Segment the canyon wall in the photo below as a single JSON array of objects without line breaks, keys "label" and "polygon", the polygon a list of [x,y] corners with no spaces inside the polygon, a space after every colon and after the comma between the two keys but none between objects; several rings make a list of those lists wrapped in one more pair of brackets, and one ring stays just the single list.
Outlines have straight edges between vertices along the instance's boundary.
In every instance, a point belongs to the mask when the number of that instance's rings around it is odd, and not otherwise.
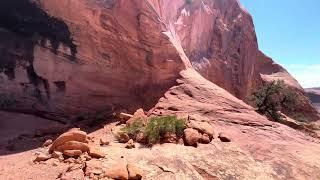
[{"label": "canyon wall", "polygon": [[265,83],[278,79],[284,80],[301,98],[301,102],[296,111],[300,112],[310,120],[316,120],[318,116],[299,84],[286,70],[259,51],[252,18],[237,0],[195,0],[190,3],[184,0],[66,0],[37,0],[32,3],[27,0],[6,2],[1,2],[0,36],[1,40],[0,47],[2,58],[0,67],[1,79],[0,91],[4,93],[12,93],[17,102],[14,108],[26,111],[45,112],[60,116],[106,109],[111,111],[122,110],[132,111],[138,107],[151,108],[166,91],[175,84],[181,70],[193,66],[203,77],[225,89],[238,98],[244,100],[256,89]]}]

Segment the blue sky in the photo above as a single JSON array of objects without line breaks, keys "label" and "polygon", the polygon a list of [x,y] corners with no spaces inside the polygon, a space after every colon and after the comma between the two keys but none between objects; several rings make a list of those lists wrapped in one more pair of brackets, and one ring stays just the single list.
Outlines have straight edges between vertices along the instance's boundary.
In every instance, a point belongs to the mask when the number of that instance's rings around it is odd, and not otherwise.
[{"label": "blue sky", "polygon": [[274,59],[278,63],[284,66],[300,83],[304,87],[320,87],[320,0],[244,0],[240,0],[242,5],[248,10],[253,17],[259,44],[260,49],[267,55]]}]

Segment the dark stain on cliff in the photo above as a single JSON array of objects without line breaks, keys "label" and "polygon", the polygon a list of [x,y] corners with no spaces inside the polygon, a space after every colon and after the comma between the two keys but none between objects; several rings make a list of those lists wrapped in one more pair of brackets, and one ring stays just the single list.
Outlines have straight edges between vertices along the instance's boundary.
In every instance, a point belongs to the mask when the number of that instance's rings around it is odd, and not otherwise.
[{"label": "dark stain on cliff", "polygon": [[44,11],[38,7],[36,3],[29,0],[5,0],[0,2],[0,27],[4,28],[25,37],[34,38],[39,40],[43,39],[47,39],[51,42],[54,52],[56,52],[61,42],[66,45],[70,48],[73,58],[77,52],[77,48],[73,41],[72,37],[67,25],[61,20],[57,18],[53,17],[49,15]]},{"label": "dark stain on cliff", "polygon": [[39,95],[38,99],[44,99],[40,96],[42,93],[40,89],[44,89],[48,99],[50,99],[50,89],[48,80],[38,75],[35,70],[33,65],[34,57],[34,53],[33,55],[35,45],[39,43],[40,46],[44,46],[46,40],[49,40],[52,46],[52,52],[57,53],[57,49],[61,43],[69,47],[71,51],[71,60],[74,60],[77,52],[77,48],[73,41],[71,34],[66,23],[59,19],[49,15],[39,7],[36,1],[24,0],[4,0],[0,2],[0,73],[4,73],[10,80],[15,80],[15,70],[18,66],[25,69],[30,83],[35,87],[35,91]]}]

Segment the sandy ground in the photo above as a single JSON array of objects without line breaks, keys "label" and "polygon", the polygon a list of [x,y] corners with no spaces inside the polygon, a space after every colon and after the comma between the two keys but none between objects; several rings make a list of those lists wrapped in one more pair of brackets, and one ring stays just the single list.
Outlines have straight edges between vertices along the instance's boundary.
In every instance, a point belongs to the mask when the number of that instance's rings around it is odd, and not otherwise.
[{"label": "sandy ground", "polygon": [[[101,147],[101,151],[107,156],[98,160],[102,164],[102,168],[108,170],[122,162],[133,164],[139,168],[143,172],[145,179],[257,179],[290,179],[319,179],[320,175],[319,168],[320,156],[316,156],[320,153],[319,143],[310,141],[311,137],[306,138],[303,134],[285,126],[275,127],[268,126],[259,128],[253,127],[228,124],[228,125],[218,123],[214,125],[217,134],[221,131],[225,132],[231,136],[233,142],[225,143],[216,138],[209,144],[200,144],[197,148],[174,144],[163,144],[148,148],[142,145],[136,143],[136,148],[132,149],[126,149],[125,144],[121,144],[116,141],[114,137],[115,128],[117,121],[112,123],[102,124],[97,128],[89,129],[84,130],[92,137],[95,144],[98,145],[100,138],[104,137],[110,140],[110,145]],[[49,151],[45,148],[41,148],[42,143],[47,139],[51,138],[54,139],[54,136],[37,136],[27,135],[21,136],[20,132],[27,133],[35,133],[36,129],[44,126],[49,127],[47,123],[56,125],[57,123],[28,115],[14,114],[1,112],[2,117],[7,117],[2,122],[2,126],[3,143],[7,138],[14,146],[14,148],[9,148],[5,146],[0,147],[0,180],[53,180],[58,178],[62,173],[75,166],[75,163],[60,162],[56,159],[51,159],[47,161],[39,163],[32,162],[36,157],[36,153]],[[20,123],[19,119],[25,121]],[[11,129],[3,129],[5,127]],[[4,133],[8,133],[9,137]]]}]

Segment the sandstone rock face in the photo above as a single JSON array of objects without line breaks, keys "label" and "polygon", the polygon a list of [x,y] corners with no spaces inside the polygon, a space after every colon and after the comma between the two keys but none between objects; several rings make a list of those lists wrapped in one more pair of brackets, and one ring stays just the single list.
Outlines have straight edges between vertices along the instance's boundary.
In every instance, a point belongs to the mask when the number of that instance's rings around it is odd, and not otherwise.
[{"label": "sandstone rock face", "polygon": [[[161,149],[164,151],[170,153],[175,150],[184,157],[180,159],[175,158],[172,161],[163,157],[159,157],[158,165],[162,166],[166,170],[170,170],[177,178],[179,174],[178,166],[186,168],[189,167],[188,163],[192,164],[193,169],[196,173],[189,169],[185,175],[189,177],[200,175],[200,179],[226,179],[230,178],[243,179],[318,179],[320,175],[317,171],[320,169],[320,164],[318,163],[320,156],[309,156],[318,152],[319,140],[283,125],[270,121],[264,117],[256,113],[253,108],[247,105],[242,101],[236,98],[226,91],[207,80],[194,70],[190,69],[181,72],[181,77],[178,81],[179,85],[172,87],[158,103],[149,113],[156,115],[160,115],[175,114],[180,117],[192,114],[198,117],[193,119],[200,122],[206,122],[211,125],[221,138],[223,137],[232,138],[230,143],[221,142],[219,138],[215,138],[211,143],[206,145],[200,144],[194,151],[191,149],[186,149],[187,155],[174,147],[171,149]],[[234,171],[227,173],[226,166]],[[207,154],[205,153],[214,149],[218,150]],[[198,158],[196,154],[198,154],[203,158]],[[160,151],[158,147],[155,151]],[[225,172],[220,174],[216,172]]]},{"label": "sandstone rock face", "polygon": [[[93,112],[100,109],[107,110],[120,108],[135,109],[142,107],[149,109],[169,87],[175,84],[175,80],[183,66],[177,52],[163,33],[164,29],[156,15],[145,1],[136,0],[132,1],[120,0],[115,1],[85,0],[76,1],[70,0],[65,1],[55,0],[37,0],[35,5],[27,0],[16,0],[11,3],[1,2],[1,13],[1,56],[7,58],[1,64],[0,68],[2,77],[0,91],[13,94],[16,99],[26,99],[23,103],[19,103],[16,109],[39,112],[55,112],[54,116],[75,114],[81,112]],[[10,24],[5,24],[7,18],[14,24],[19,24],[19,29],[14,27]],[[30,22],[25,22],[19,17],[30,18]],[[32,28],[41,29],[33,32]],[[20,11],[14,11],[17,6]],[[40,19],[40,24],[34,19]],[[21,32],[21,28],[26,30]]]},{"label": "sandstone rock face", "polygon": [[[303,90],[296,80],[292,78],[286,70],[259,51],[253,24],[251,16],[241,6],[237,0],[194,0],[192,4],[182,0],[134,0],[130,1],[124,0],[81,0],[77,1],[69,0],[64,1],[56,0],[35,0],[33,4],[26,0],[15,0],[10,3],[1,2],[0,35],[0,48],[1,56],[5,58],[0,64],[1,80],[0,91],[17,100],[17,104],[13,107],[5,107],[31,113],[45,114],[49,117],[67,119],[66,115],[79,115],[79,112],[93,112],[100,110],[110,112],[125,108],[131,111],[141,107],[148,109],[152,107],[163,94],[168,89],[175,84],[181,70],[192,66],[207,79],[222,87],[238,98],[243,99],[255,89],[264,83],[277,79],[282,79],[294,89],[304,99],[298,109],[310,120],[319,119],[310,103],[303,95]],[[19,24],[18,28],[7,22],[6,19],[11,19],[13,24]],[[26,23],[21,17],[32,19]]]}]

